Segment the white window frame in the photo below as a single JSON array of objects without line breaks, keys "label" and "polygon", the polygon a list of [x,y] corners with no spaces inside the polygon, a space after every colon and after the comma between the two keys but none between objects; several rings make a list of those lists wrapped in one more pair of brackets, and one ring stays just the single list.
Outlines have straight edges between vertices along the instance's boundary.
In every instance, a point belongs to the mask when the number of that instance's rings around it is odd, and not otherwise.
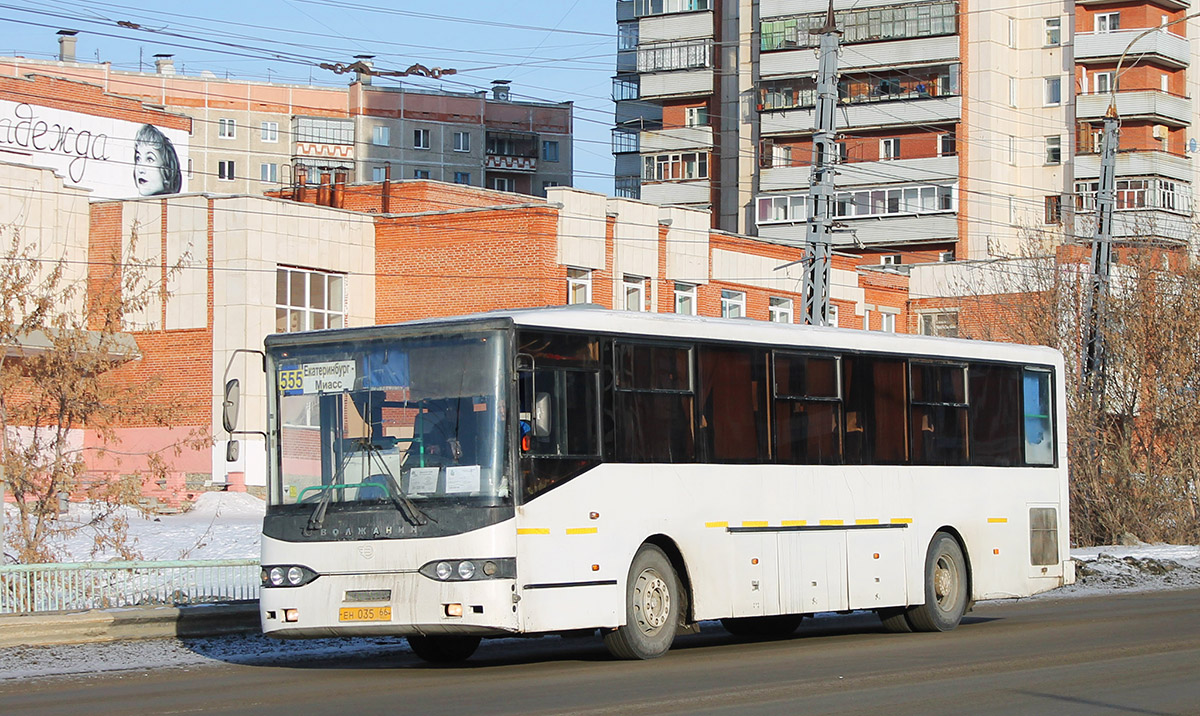
[{"label": "white window frame", "polygon": [[893,309],[892,310],[880,308],[881,324],[880,330],[883,332],[896,333],[896,328],[898,311]]},{"label": "white window frame", "polygon": [[469,152],[471,147],[471,136],[469,132],[463,131],[455,131],[453,137],[453,151],[460,152]]},{"label": "white window frame", "polygon": [[1110,33],[1120,30],[1120,11],[1115,12],[1099,13],[1094,16],[1094,33]]},{"label": "white window frame", "polygon": [[621,306],[626,310],[638,312],[646,312],[645,302],[646,298],[646,277],[627,274],[623,276],[621,284],[623,297]]},{"label": "white window frame", "polygon": [[1010,107],[1018,107],[1018,90],[1017,79],[1014,77],[1008,77],[1009,89],[1009,97],[1008,102]]},{"label": "white window frame", "polygon": [[[275,332],[287,332],[331,328],[340,328],[346,326],[346,275],[338,273],[288,266],[277,266]],[[320,278],[321,306],[312,305],[313,281]],[[302,276],[300,290],[303,295],[299,297],[292,296],[296,276]],[[287,295],[280,296],[280,288]]]},{"label": "white window frame", "polygon": [[262,163],[260,166],[260,181],[276,183],[278,182],[278,163]]},{"label": "white window frame", "polygon": [[1062,76],[1044,77],[1044,85],[1043,106],[1059,106],[1063,103],[1062,86]]},{"label": "white window frame", "polygon": [[873,312],[873,308],[865,308],[863,315],[863,330],[870,331],[871,329],[871,317]]},{"label": "white window frame", "polygon": [[1049,47],[1061,45],[1061,41],[1062,21],[1061,17],[1044,18],[1044,38],[1045,46]]},{"label": "white window frame", "polygon": [[[957,156],[956,139],[955,133],[942,133],[937,136],[937,156],[941,157],[946,156]],[[946,152],[946,146],[948,142],[950,145],[950,151]]]},{"label": "white window frame", "polygon": [[839,306],[831,302],[828,306],[828,310],[827,315],[828,325],[835,328],[839,326]]},{"label": "white window frame", "polygon": [[491,181],[492,185],[490,188],[497,191],[512,192],[514,184],[512,179],[509,177],[492,177]]},{"label": "white window frame", "polygon": [[413,131],[413,149],[426,150],[430,149],[431,145],[431,130],[427,128],[415,128]]},{"label": "white window frame", "polygon": [[260,125],[260,141],[268,143],[278,143],[278,122],[270,121],[263,121]]},{"label": "white window frame", "polygon": [[902,264],[902,254],[887,254],[880,257],[880,264],[885,266],[898,265]]},{"label": "white window frame", "polygon": [[374,125],[372,128],[372,137],[371,141],[373,145],[380,146],[389,146],[390,142],[390,127],[386,125]]},{"label": "white window frame", "polygon": [[1007,27],[1008,31],[1007,46],[1010,48],[1017,48],[1017,32],[1016,19],[1009,17]]},{"label": "white window frame", "polygon": [[236,165],[235,160],[218,160],[218,181],[234,181],[236,177]]},{"label": "white window frame", "polygon": [[1062,139],[1060,135],[1045,136],[1045,165],[1060,165],[1063,163],[1062,148]]},{"label": "white window frame", "polygon": [[893,137],[891,138],[885,138],[880,140],[880,145],[879,156],[881,161],[888,161],[895,160],[900,158],[901,146],[900,138]]},{"label": "white window frame", "polygon": [[746,318],[746,293],[743,291],[738,291],[727,289],[721,289],[721,317],[726,318]]},{"label": "white window frame", "polygon": [[643,155],[643,170],[642,177],[643,181],[682,181],[701,180],[709,178],[709,152],[684,152],[671,154]]},{"label": "white window frame", "polygon": [[[958,200],[957,185],[937,185],[913,184],[836,192],[833,198],[833,210],[836,218],[843,219],[888,216],[910,216],[958,211]],[[756,219],[758,225],[793,223],[807,220],[808,194],[789,194],[785,195],[768,195],[758,197]]]},{"label": "white window frame", "polygon": [[236,120],[231,118],[218,118],[218,138],[223,139],[236,139]]},{"label": "white window frame", "polygon": [[380,166],[371,167],[372,173],[372,182],[381,182],[385,180],[386,176],[386,167]]},{"label": "white window frame", "polygon": [[709,123],[707,106],[701,106],[697,107],[689,107],[685,108],[685,126],[692,127],[707,126]]},{"label": "white window frame", "polygon": [[592,279],[593,273],[592,269],[575,267],[567,267],[567,305],[588,303],[592,303]]},{"label": "white window frame", "polygon": [[933,336],[958,337],[958,310],[939,310],[918,312],[918,331],[919,335]]},{"label": "white window frame", "polygon": [[696,284],[680,282],[675,282],[674,287],[674,312],[681,315],[697,315],[698,307],[698,288]]},{"label": "white window frame", "polygon": [[793,299],[784,297],[770,297],[768,308],[768,320],[771,322],[789,324],[794,323],[794,303]]},{"label": "white window frame", "polygon": [[1085,93],[1092,94],[1108,94],[1116,90],[1114,71],[1092,72],[1089,83],[1091,89],[1090,93],[1085,90]]}]

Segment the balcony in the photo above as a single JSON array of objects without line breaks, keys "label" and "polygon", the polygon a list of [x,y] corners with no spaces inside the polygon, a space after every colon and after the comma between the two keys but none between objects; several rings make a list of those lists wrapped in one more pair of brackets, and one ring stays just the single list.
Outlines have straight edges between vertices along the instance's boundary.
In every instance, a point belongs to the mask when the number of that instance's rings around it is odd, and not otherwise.
[{"label": "balcony", "polygon": [[[835,112],[835,126],[839,129],[853,128],[862,129],[903,125],[954,122],[961,118],[961,97],[957,96],[916,98],[905,100],[839,104]],[[763,136],[781,136],[811,133],[815,127],[815,108],[798,108],[790,110],[764,112],[760,114],[760,131]]]},{"label": "balcony", "polygon": [[[955,213],[875,218],[858,220],[838,219],[853,231],[840,231],[834,233],[834,247],[855,248],[861,246],[879,246],[924,243],[942,243],[956,241],[958,237],[958,219]],[[759,226],[758,233],[760,237],[782,241],[803,243],[805,239],[806,224],[802,223]]]},{"label": "balcony", "polygon": [[537,170],[538,145],[538,134],[530,133],[490,131],[486,133],[485,170],[531,173]]},{"label": "balcony", "polygon": [[683,38],[711,38],[714,33],[714,16],[712,11],[644,17],[638,21],[639,43],[647,43],[677,40]]},{"label": "balcony", "polygon": [[[1177,156],[1160,151],[1121,151],[1116,156],[1116,174],[1118,178],[1125,176],[1159,176],[1190,183],[1193,177],[1193,168],[1191,159]],[[1074,162],[1075,169],[1074,175],[1077,180],[1099,177],[1100,161],[1098,154],[1078,154]]]},{"label": "balcony", "polygon": [[714,71],[709,68],[695,70],[664,72],[643,75],[641,79],[640,98],[647,99],[678,97],[703,96],[712,94],[714,83]]},{"label": "balcony", "polygon": [[[1158,209],[1117,210],[1113,213],[1112,228],[1113,239],[1133,243],[1144,242],[1158,244],[1172,244],[1187,245],[1193,229],[1190,217]],[[1075,216],[1075,236],[1093,236],[1095,231],[1094,213],[1080,213]]]},{"label": "balcony", "polygon": [[1127,49],[1126,62],[1132,64],[1135,60],[1148,59],[1171,67],[1184,68],[1190,65],[1190,48],[1188,39],[1167,31],[1153,32],[1138,40],[1131,47],[1130,43],[1148,28],[1133,29],[1099,33],[1076,33],[1073,53],[1077,62],[1116,62]]},{"label": "balcony", "polygon": [[641,200],[647,202],[662,205],[696,205],[701,204],[708,205],[711,201],[710,180],[699,180],[695,181],[687,181],[652,183],[641,183]]},{"label": "balcony", "polygon": [[[1170,9],[1179,10],[1185,10],[1189,8],[1190,4],[1189,0],[1156,0],[1156,4]],[[1075,5],[1088,6],[1107,5],[1112,4],[1112,0],[1075,0]]]},{"label": "balcony", "polygon": [[[839,72],[845,73],[857,70],[894,66],[905,66],[941,63],[959,60],[959,35],[937,37],[921,38],[848,46],[839,55]],[[760,70],[762,78],[816,74],[818,67],[818,58],[812,49],[793,50],[761,53]]]},{"label": "balcony", "polygon": [[[936,184],[955,182],[958,177],[958,156],[946,156],[873,162],[842,163],[838,166],[836,182],[838,189],[862,186],[903,183]],[[807,190],[810,182],[811,166],[769,167],[761,171],[759,191],[766,192],[799,189]]]},{"label": "balcony", "polygon": [[662,129],[642,132],[640,138],[640,151],[651,153],[667,152],[683,150],[711,150],[713,146],[713,132],[710,126],[698,126],[696,127],[681,127],[669,129]]},{"label": "balcony", "polygon": [[[1119,91],[1116,96],[1118,114],[1123,120],[1138,119],[1147,120],[1177,127],[1189,126],[1192,120],[1192,106],[1190,98],[1170,94],[1156,90],[1135,90],[1131,91]],[[1079,120],[1100,119],[1106,114],[1110,100],[1110,94],[1097,94],[1081,95],[1076,98],[1076,115]]]}]

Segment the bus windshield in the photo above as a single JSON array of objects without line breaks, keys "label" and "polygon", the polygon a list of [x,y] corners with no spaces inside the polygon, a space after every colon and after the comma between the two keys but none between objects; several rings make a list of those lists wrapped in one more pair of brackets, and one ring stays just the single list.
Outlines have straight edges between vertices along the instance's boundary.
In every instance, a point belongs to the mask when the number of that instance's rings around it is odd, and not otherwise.
[{"label": "bus windshield", "polygon": [[468,502],[491,505],[507,502],[511,491],[504,466],[505,340],[502,332],[490,331],[467,334],[411,337],[290,348],[275,353],[276,461],[270,493],[271,505],[403,502],[407,503]]}]

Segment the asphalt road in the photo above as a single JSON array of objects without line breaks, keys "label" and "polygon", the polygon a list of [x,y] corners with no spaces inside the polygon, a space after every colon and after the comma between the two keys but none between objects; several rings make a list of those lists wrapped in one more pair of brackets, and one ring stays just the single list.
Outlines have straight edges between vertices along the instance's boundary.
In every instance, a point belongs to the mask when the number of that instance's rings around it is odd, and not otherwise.
[{"label": "asphalt road", "polygon": [[597,639],[541,639],[485,643],[465,666],[433,668],[401,649],[324,661],[299,660],[263,666],[213,662],[201,666],[49,678],[0,683],[0,714],[83,715],[142,713],[337,714],[344,716],[391,714],[537,715],[544,714],[859,714],[1200,714],[1200,589],[1140,594],[982,604],[955,631],[943,634],[885,634],[874,616],[859,614],[807,623],[792,638],[767,642],[739,641],[714,625],[680,639],[671,654],[651,662],[610,661]]}]

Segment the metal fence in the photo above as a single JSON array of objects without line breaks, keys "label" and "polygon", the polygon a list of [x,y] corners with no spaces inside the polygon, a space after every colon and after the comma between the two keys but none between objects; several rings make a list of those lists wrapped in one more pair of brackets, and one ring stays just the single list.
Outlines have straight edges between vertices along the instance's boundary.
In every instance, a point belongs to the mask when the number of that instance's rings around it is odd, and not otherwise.
[{"label": "metal fence", "polygon": [[172,606],[258,600],[260,581],[259,561],[254,559],[230,560],[88,562],[0,566],[0,614],[14,614],[143,606]]}]

